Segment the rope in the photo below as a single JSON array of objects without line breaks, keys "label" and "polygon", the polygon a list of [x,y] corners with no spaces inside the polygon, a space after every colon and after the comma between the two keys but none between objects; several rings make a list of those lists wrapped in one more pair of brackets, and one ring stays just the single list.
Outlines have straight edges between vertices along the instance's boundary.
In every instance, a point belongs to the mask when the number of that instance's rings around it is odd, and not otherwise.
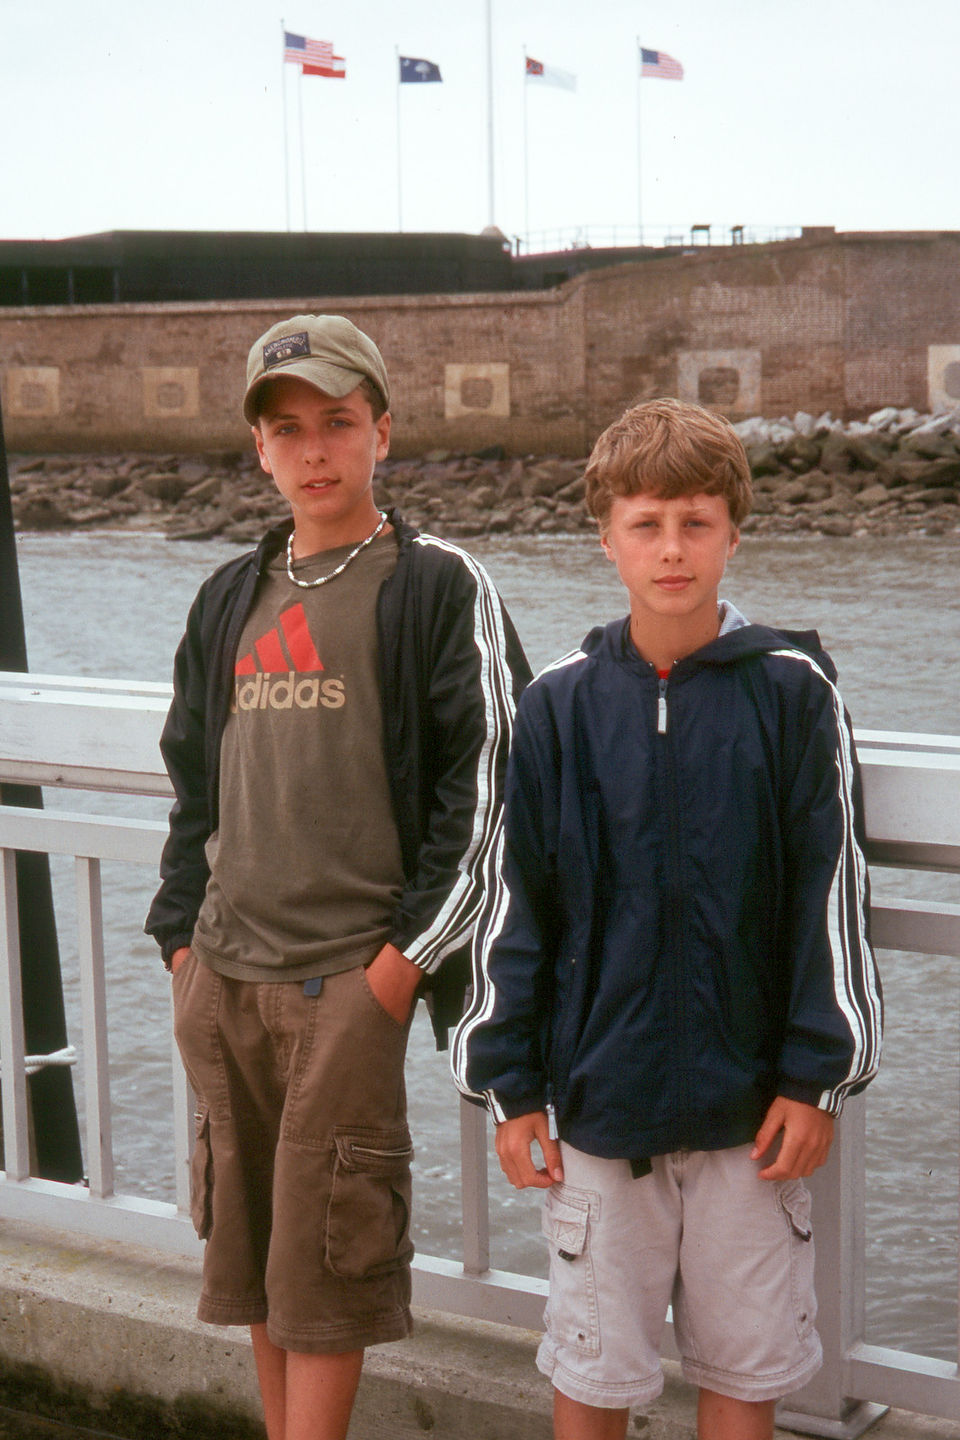
[{"label": "rope", "polygon": [[47,1067],[66,1066],[74,1066],[77,1061],[76,1049],[72,1044],[48,1054],[27,1055],[23,1058],[26,1075],[32,1075]]}]

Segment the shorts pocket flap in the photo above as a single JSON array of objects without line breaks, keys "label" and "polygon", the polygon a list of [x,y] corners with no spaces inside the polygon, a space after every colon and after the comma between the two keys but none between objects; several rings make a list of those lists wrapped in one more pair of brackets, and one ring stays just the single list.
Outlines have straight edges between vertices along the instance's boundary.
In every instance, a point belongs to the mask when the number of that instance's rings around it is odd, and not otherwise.
[{"label": "shorts pocket flap", "polygon": [[582,1254],[586,1243],[589,1202],[581,1202],[549,1192],[546,1198],[542,1212],[541,1229],[546,1238],[567,1256],[574,1257]]},{"label": "shorts pocket flap", "polygon": [[780,1204],[789,1221],[794,1234],[802,1241],[810,1241],[812,1237],[812,1202],[810,1192],[802,1180],[785,1183],[779,1195]]},{"label": "shorts pocket flap", "polygon": [[334,1137],[340,1166],[347,1171],[384,1175],[389,1175],[408,1166],[413,1158],[414,1152],[408,1128],[405,1123],[391,1127],[375,1127],[335,1128]]}]

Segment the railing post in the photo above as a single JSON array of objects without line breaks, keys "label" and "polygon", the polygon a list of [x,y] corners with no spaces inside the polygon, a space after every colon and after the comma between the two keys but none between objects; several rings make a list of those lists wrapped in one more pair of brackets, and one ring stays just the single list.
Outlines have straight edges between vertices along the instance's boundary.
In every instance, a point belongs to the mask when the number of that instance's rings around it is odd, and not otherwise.
[{"label": "railing post", "polygon": [[838,1126],[829,1162],[809,1182],[813,1200],[813,1221],[816,1249],[817,1328],[823,1345],[824,1365],[810,1383],[781,1402],[777,1412],[777,1424],[803,1434],[853,1440],[885,1412],[886,1407],[850,1400],[845,1394],[846,1359],[852,1347],[863,1339],[865,1323],[865,1193],[866,1133],[864,1096],[848,1099]]},{"label": "railing post", "polygon": [[4,1170],[10,1179],[18,1181],[28,1178],[30,1170],[29,1147],[29,1126],[24,1058],[25,1054],[22,994],[16,853],[11,849],[0,849],[0,956],[6,956],[6,964],[0,964],[0,1052],[2,1100]]},{"label": "railing post", "polygon": [[114,1176],[106,994],[102,912],[101,869],[99,859],[78,856],[75,861],[76,877],[81,1000],[85,1058],[84,1071],[88,1181],[90,1193],[98,1197],[108,1197],[114,1194]]},{"label": "railing post", "polygon": [[170,997],[170,1035],[173,1081],[173,1109],[175,1188],[177,1209],[181,1214],[189,1215],[191,1206],[190,1187],[190,1165],[195,1135],[195,1126],[192,1122],[196,1106],[196,1098],[185,1073],[174,1033],[172,987]]},{"label": "railing post", "polygon": [[463,1240],[463,1267],[466,1274],[473,1275],[483,1274],[490,1269],[486,1110],[460,1097],[460,1132]]}]

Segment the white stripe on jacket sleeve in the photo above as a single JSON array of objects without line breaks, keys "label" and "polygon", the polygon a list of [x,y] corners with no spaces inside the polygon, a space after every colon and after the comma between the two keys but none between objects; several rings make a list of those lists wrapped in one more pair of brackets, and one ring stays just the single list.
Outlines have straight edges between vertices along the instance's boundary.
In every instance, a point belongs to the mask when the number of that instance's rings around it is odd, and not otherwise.
[{"label": "white stripe on jacket sleeve", "polygon": [[436,970],[447,955],[469,941],[481,907],[489,855],[501,825],[502,799],[497,780],[498,763],[508,750],[513,726],[513,681],[506,657],[506,639],[502,604],[488,573],[474,558],[460,548],[429,534],[420,534],[413,543],[424,546],[434,546],[458,557],[475,581],[473,634],[480,660],[480,682],[484,705],[486,734],[478,756],[476,775],[476,804],[472,834],[459,864],[459,874],[448,896],[432,923],[403,949],[406,956],[428,974]]}]

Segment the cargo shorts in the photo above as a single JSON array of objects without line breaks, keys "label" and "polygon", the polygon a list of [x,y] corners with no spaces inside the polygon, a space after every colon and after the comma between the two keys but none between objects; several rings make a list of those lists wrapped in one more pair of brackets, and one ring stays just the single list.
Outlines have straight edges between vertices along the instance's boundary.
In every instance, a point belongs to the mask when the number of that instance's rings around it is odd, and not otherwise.
[{"label": "cargo shorts", "polygon": [[684,1377],[696,1385],[736,1399],[756,1402],[780,1398],[808,1382],[821,1364],[821,1345],[815,1329],[814,1264],[809,1192],[803,1181],[761,1182],[748,1145],[712,1152],[681,1151],[652,1159],[653,1173],[633,1179],[628,1161],[595,1158],[562,1144],[565,1182],[552,1186],[545,1196],[542,1225],[550,1249],[550,1283],[545,1335],[536,1362],[560,1392],[589,1406],[620,1408],[650,1403],[664,1387],[659,1348],[670,1303]]},{"label": "cargo shorts", "polygon": [[306,1353],[346,1352],[409,1335],[412,1244],[409,1233],[412,1147],[407,1123],[403,1071],[409,1025],[399,1025],[375,999],[361,967],[325,977],[317,993],[306,993],[302,982],[251,983],[220,976],[191,953],[173,978],[175,1034],[188,1077],[197,1095],[195,1144],[191,1164],[191,1211],[196,1230],[205,1243],[199,1319],[221,1325],[264,1323],[275,1346]]}]

